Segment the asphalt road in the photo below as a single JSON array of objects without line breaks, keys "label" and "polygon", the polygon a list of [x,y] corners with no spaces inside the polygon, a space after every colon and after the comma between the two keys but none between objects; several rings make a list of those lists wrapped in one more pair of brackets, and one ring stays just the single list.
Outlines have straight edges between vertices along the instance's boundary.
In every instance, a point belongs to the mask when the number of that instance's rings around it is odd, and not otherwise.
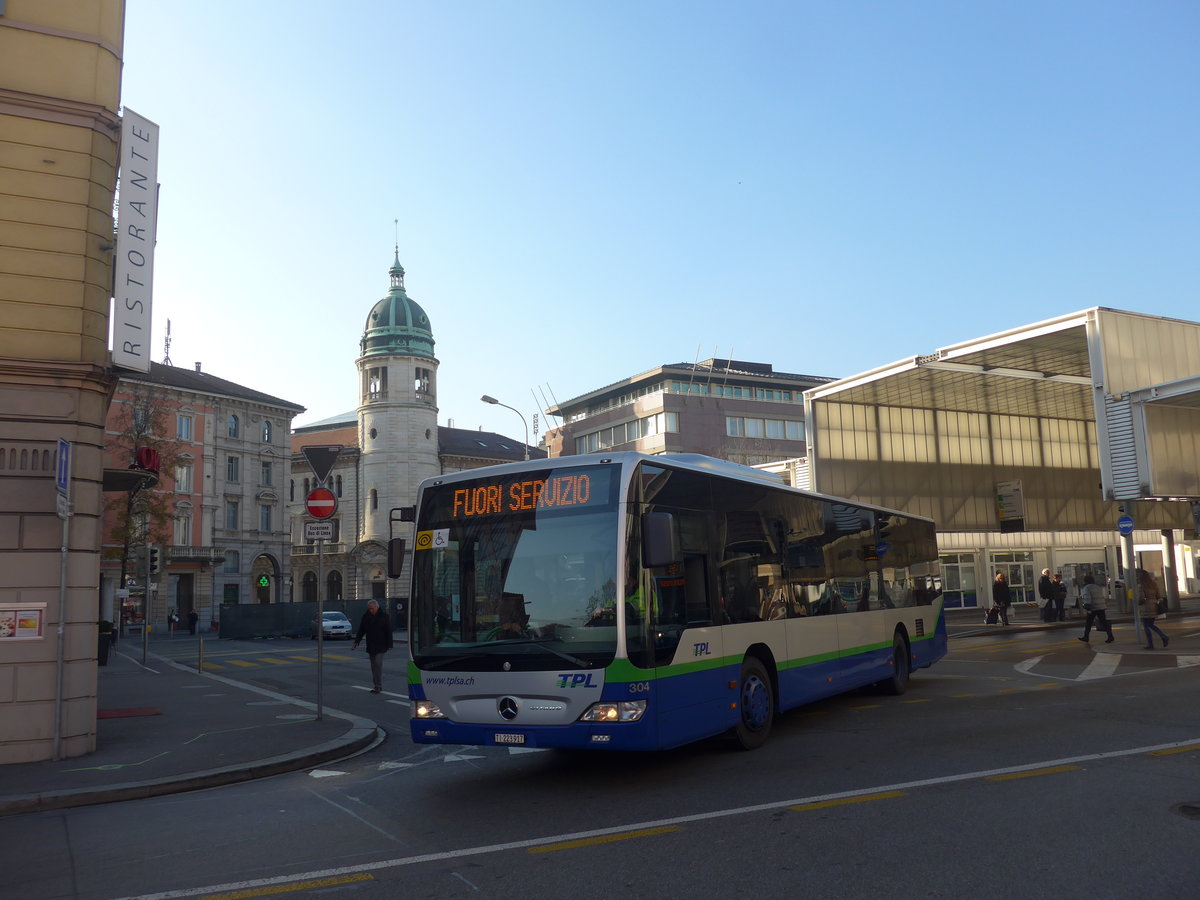
[{"label": "asphalt road", "polygon": [[[766,747],[744,754],[718,739],[657,755],[619,755],[412,745],[407,736],[408,705],[403,695],[403,650],[389,656],[384,695],[370,695],[366,656],[339,642],[326,644],[324,703],[378,720],[390,737],[374,750],[334,766],[211,791],[0,820],[5,875],[0,895],[26,897],[229,896],[462,897],[868,897],[1111,897],[1190,896],[1200,880],[1200,709],[1196,668],[1164,667],[1165,656],[1122,654],[1097,668],[1097,654],[1077,642],[1073,631],[954,636],[949,658],[915,676],[907,694],[897,699],[860,691],[784,715]],[[315,665],[292,657],[312,655],[307,642],[222,642],[205,656],[223,675],[315,700]]]}]

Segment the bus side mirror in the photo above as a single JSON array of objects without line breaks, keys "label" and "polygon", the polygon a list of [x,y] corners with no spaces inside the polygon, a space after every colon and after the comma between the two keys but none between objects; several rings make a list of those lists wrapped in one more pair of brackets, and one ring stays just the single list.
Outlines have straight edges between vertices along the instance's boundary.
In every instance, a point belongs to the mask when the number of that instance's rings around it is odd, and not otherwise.
[{"label": "bus side mirror", "polygon": [[388,576],[392,578],[396,578],[400,577],[402,573],[405,555],[405,539],[401,538],[394,538],[389,540],[388,545]]},{"label": "bus side mirror", "polygon": [[681,555],[672,513],[652,512],[643,514],[641,519],[642,531],[642,545],[643,565],[648,568],[660,567],[679,562]]}]

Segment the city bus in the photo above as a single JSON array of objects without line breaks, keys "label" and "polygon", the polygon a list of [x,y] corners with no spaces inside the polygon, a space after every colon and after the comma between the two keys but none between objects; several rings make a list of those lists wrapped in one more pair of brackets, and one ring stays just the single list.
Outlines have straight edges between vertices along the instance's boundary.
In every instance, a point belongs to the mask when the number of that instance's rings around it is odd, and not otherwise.
[{"label": "city bus", "polygon": [[409,615],[411,731],[414,742],[540,748],[661,750],[727,732],[745,750],[764,744],[779,713],[833,694],[875,684],[890,695],[904,692],[911,672],[945,656],[947,644],[934,524],[926,519],[792,488],[764,471],[694,454],[652,455],[621,452],[504,464],[426,479],[417,499]]}]

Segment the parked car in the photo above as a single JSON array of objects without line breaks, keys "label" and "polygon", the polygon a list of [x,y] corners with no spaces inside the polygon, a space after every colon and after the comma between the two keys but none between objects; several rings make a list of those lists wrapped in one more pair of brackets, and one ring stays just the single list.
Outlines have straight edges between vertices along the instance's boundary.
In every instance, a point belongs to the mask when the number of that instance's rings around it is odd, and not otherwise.
[{"label": "parked car", "polygon": [[[348,640],[354,638],[354,628],[350,620],[342,611],[324,611],[322,623],[323,634],[325,639],[332,639],[336,637],[343,637]],[[310,638],[315,640],[317,636],[315,617],[310,624]]]}]

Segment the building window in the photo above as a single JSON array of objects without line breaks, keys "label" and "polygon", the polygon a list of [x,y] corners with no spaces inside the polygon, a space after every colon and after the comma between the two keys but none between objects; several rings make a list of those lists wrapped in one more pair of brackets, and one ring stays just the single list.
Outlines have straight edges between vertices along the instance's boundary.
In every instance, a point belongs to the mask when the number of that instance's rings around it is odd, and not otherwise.
[{"label": "building window", "polygon": [[415,381],[414,386],[416,395],[419,399],[423,398],[427,399],[431,392],[432,388],[432,370],[418,366],[415,371]]},{"label": "building window", "polygon": [[238,456],[230,455],[227,458],[227,481],[236,483],[240,481],[240,461]]},{"label": "building window", "polygon": [[270,532],[272,529],[272,506],[268,505],[260,505],[260,525],[259,530],[263,532]]},{"label": "building window", "polygon": [[261,485],[272,485],[272,462],[261,462]]},{"label": "building window", "polygon": [[238,551],[229,550],[224,553],[224,564],[223,571],[228,574],[233,574],[238,573],[240,566],[240,556]]},{"label": "building window", "polygon": [[341,498],[343,494],[343,481],[341,475],[337,475],[335,478],[335,492],[337,497]]},{"label": "building window", "polygon": [[228,436],[231,438],[238,438],[240,434],[240,424],[238,416],[231,414],[228,418]]},{"label": "building window", "polygon": [[307,497],[311,490],[310,483],[310,479],[306,477],[303,482],[303,489],[305,497]]},{"label": "building window", "polygon": [[805,435],[804,423],[800,421],[728,416],[726,420],[726,435],[732,437],[765,438],[772,439],[803,440]]},{"label": "building window", "polygon": [[223,587],[223,604],[235,605],[239,603],[239,585],[235,583],[226,583]]},{"label": "building window", "polygon": [[193,468],[190,463],[181,463],[176,467],[175,474],[175,492],[187,494],[192,493],[192,486]]},{"label": "building window", "polygon": [[239,505],[237,500],[230,500],[226,502],[226,508],[225,525],[227,530],[238,530],[239,526]]},{"label": "building window", "polygon": [[191,441],[192,439],[193,428],[192,425],[192,416],[188,415],[179,415],[177,418],[177,439]]},{"label": "building window", "polygon": [[371,489],[370,494],[370,507],[373,511],[378,509],[378,495],[376,489]]},{"label": "building window", "polygon": [[295,479],[289,479],[289,501],[295,501]]},{"label": "building window", "polygon": [[272,440],[272,426],[270,421],[264,420],[262,424],[262,441],[269,444]]},{"label": "building window", "polygon": [[186,513],[175,516],[174,525],[173,544],[177,546],[191,546],[191,515]]},{"label": "building window", "polygon": [[331,542],[336,543],[340,541],[340,519],[332,519],[332,533]]},{"label": "building window", "polygon": [[386,367],[378,367],[369,369],[367,378],[368,398],[372,400],[384,399],[387,395],[387,371]]}]

